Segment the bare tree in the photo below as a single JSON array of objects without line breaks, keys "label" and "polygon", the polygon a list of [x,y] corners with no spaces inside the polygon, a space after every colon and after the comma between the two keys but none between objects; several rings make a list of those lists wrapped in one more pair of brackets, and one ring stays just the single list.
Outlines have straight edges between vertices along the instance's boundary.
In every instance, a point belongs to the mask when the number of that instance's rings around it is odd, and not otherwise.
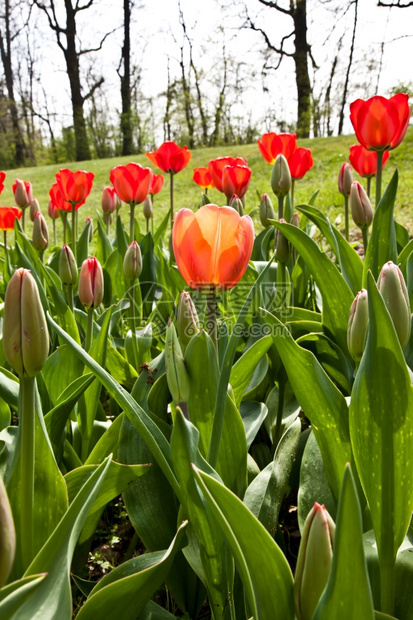
[{"label": "bare tree", "polygon": [[[132,115],[131,92],[131,56],[130,33],[131,13],[133,4],[131,0],[123,0],[124,30],[124,39],[122,49],[122,53],[120,65],[117,71],[121,82],[121,99],[122,103],[121,122],[122,146],[122,155],[131,155],[133,152],[133,138]],[[121,65],[123,65],[123,73],[120,72]]]},{"label": "bare tree", "polygon": [[354,4],[354,8],[355,12],[354,14],[353,31],[348,64],[346,74],[342,98],[339,119],[338,135],[341,135],[343,131],[344,119],[344,114],[345,108],[347,101],[348,88],[350,75],[354,52],[355,46],[355,37],[357,24],[358,12],[358,0],[352,0],[351,4]]},{"label": "bare tree", "polygon": [[405,8],[412,7],[413,5],[413,1],[405,0],[378,0],[378,2],[377,6],[380,7],[388,7]]}]

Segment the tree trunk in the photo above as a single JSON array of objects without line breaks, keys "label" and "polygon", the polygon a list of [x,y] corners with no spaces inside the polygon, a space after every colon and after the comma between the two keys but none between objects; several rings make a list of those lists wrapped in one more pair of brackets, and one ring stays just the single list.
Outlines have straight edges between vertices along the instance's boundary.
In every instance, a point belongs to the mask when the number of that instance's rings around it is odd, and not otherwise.
[{"label": "tree trunk", "polygon": [[338,135],[341,135],[343,131],[344,117],[344,112],[347,100],[348,87],[350,74],[352,63],[355,44],[355,38],[357,22],[358,14],[358,0],[354,0],[355,10],[352,39],[350,51],[349,62],[348,64],[343,92],[341,107],[340,111],[339,120]]},{"label": "tree trunk", "polygon": [[296,0],[296,5],[292,12],[292,16],[294,21],[295,45],[295,50],[293,56],[295,64],[296,76],[297,98],[297,137],[302,138],[309,138],[311,122],[311,86],[308,69],[308,55],[309,49],[307,37],[306,0]]},{"label": "tree trunk", "polygon": [[124,41],[122,49],[123,71],[121,78],[121,93],[122,105],[121,122],[122,144],[122,155],[129,155],[133,154],[133,142],[132,119],[131,96],[130,41],[130,30],[131,4],[130,0],[124,0]]}]

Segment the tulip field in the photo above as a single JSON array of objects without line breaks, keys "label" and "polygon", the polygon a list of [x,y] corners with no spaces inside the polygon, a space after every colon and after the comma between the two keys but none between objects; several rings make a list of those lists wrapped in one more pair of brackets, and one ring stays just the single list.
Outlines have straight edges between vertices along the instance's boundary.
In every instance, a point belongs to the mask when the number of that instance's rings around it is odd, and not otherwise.
[{"label": "tulip field", "polygon": [[[340,220],[329,219],[321,201],[322,187],[313,187],[306,200],[297,199],[301,182],[319,165],[311,149],[300,145],[295,134],[266,133],[253,145],[266,177],[266,190],[253,195],[254,171],[242,153],[215,157],[196,167],[192,151],[169,140],[146,154],[147,166],[133,162],[117,163],[108,169],[98,217],[80,221],[80,208],[88,203],[96,181],[94,171],[60,168],[50,189],[47,213],[42,213],[32,182],[0,171],[0,190],[13,196],[13,204],[0,206],[1,258],[0,435],[0,619],[5,620],[384,620],[413,620],[413,329],[413,242],[409,214],[399,221],[399,193],[408,170],[396,169],[384,183],[383,170],[406,136],[410,118],[408,95],[398,94],[388,99],[378,96],[350,104],[350,119],[357,137],[336,168],[335,185],[342,211]],[[190,170],[199,200],[191,209],[180,192],[179,175]],[[153,216],[167,186],[167,207]]]}]

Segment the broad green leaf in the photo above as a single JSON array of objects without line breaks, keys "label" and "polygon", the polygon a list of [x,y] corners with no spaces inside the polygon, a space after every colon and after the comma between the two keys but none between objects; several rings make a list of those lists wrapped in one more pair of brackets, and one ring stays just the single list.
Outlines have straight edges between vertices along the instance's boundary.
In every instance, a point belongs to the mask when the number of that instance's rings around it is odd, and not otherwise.
[{"label": "broad green leaf", "polygon": [[388,573],[392,574],[397,552],[407,532],[413,509],[413,388],[410,376],[392,320],[370,273],[367,282],[369,302],[369,326],[365,350],[354,382],[350,408],[350,433],[354,456],[360,478],[370,509],[377,542],[382,578],[382,596],[387,597],[383,592],[383,584],[391,579]]},{"label": "broad green leaf", "polygon": [[154,244],[151,233],[147,233],[140,244],[142,256],[142,271],[139,279],[143,308],[143,316],[148,317],[152,310],[152,305],[155,299],[156,286],[157,282],[157,271],[156,267],[159,261],[154,252]]},{"label": "broad green leaf", "polygon": [[13,619],[21,606],[29,599],[47,576],[45,572],[44,574],[30,576],[11,583],[1,589],[0,590],[0,617],[5,619]]},{"label": "broad green leaf", "polygon": [[272,337],[267,335],[253,343],[237,361],[232,368],[230,376],[230,383],[234,393],[235,404],[239,407],[244,392],[248,385],[253,372],[257,365],[266,353],[272,344]]},{"label": "broad green leaf", "polygon": [[353,369],[348,359],[336,344],[324,334],[316,333],[310,333],[296,339],[297,343],[301,346],[313,352],[315,356],[326,372],[329,376],[344,393],[350,394],[353,381]]},{"label": "broad green leaf", "polygon": [[124,416],[123,412],[116,417],[102,436],[95,445],[93,449],[86,460],[85,465],[95,464],[99,464],[110,454],[114,453],[116,458],[119,441],[119,436]]},{"label": "broad green leaf", "polygon": [[56,349],[47,359],[42,371],[42,374],[48,390],[50,399],[55,407],[66,388],[82,375],[83,369],[83,363],[80,361],[71,348],[64,344]]},{"label": "broad green leaf", "polygon": [[333,556],[328,583],[313,615],[313,620],[346,620],[358,618],[365,620],[374,620],[374,614],[373,603],[363,548],[362,527],[362,517],[356,489],[349,465],[345,470],[339,502],[333,548]]},{"label": "broad green leaf", "polygon": [[88,221],[84,226],[82,231],[76,244],[77,263],[80,268],[83,262],[83,261],[89,258],[89,240],[91,228],[93,228],[93,224],[92,221]]},{"label": "broad green leaf", "polygon": [[277,424],[277,420],[279,413],[279,398],[280,394],[279,385],[275,385],[268,395],[265,402],[268,412],[264,422],[267,432],[273,446],[276,446],[286,430],[294,421],[299,415],[301,408],[297,401],[289,383],[282,380],[285,384],[283,387],[283,396],[281,420]]},{"label": "broad green leaf", "polygon": [[19,383],[17,377],[9,371],[3,368],[0,368],[0,396],[11,406],[15,409],[17,408],[18,399],[19,391]]},{"label": "broad green leaf", "polygon": [[101,265],[105,265],[106,261],[108,257],[112,252],[112,245],[108,237],[106,232],[106,228],[101,216],[97,212],[97,218],[98,226],[97,224],[96,247],[96,251],[95,255],[101,264]]},{"label": "broad green leaf", "polygon": [[115,248],[108,257],[105,263],[105,269],[108,273],[110,277],[112,285],[112,292],[116,297],[118,299],[122,299],[129,287],[129,283],[126,280],[123,269],[123,258],[117,248]]},{"label": "broad green leaf", "polygon": [[194,471],[200,484],[206,500],[234,555],[237,567],[241,577],[247,602],[248,618],[252,617],[257,620],[294,620],[293,585],[293,580],[290,568],[286,559],[272,537],[264,527],[240,500],[218,481],[206,473],[193,466]]},{"label": "broad green leaf", "polygon": [[258,432],[268,413],[268,410],[265,404],[261,402],[251,401],[245,401],[241,403],[240,412],[246,435],[247,447],[249,449]]}]

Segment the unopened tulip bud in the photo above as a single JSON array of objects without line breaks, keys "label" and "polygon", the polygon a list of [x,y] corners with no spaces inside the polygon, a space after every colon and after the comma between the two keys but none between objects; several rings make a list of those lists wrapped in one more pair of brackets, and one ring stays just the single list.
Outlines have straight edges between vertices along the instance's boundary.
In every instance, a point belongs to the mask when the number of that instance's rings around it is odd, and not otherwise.
[{"label": "unopened tulip bud", "polygon": [[104,213],[113,213],[116,208],[116,199],[117,197],[114,188],[109,186],[105,186],[102,193],[101,206]]},{"label": "unopened tulip bud", "polygon": [[267,194],[262,194],[259,210],[259,214],[260,220],[263,226],[267,227],[271,225],[269,220],[275,220],[276,218],[275,212],[271,200]]},{"label": "unopened tulip bud", "polygon": [[37,212],[40,212],[40,208],[38,200],[35,198],[33,198],[30,203],[30,206],[29,213],[31,221],[34,222],[34,219]]},{"label": "unopened tulip bud", "polygon": [[298,228],[300,228],[300,218],[298,213],[296,212],[295,212],[292,217],[290,221],[290,223]]},{"label": "unopened tulip bud", "polygon": [[358,292],[351,306],[347,331],[347,345],[350,354],[356,362],[360,361],[364,352],[365,340],[369,318],[368,311],[368,295],[366,290],[364,289]]},{"label": "unopened tulip bud", "polygon": [[352,169],[349,163],[343,163],[340,169],[338,179],[338,188],[340,193],[344,196],[349,196],[351,189],[351,185],[353,181]]},{"label": "unopened tulip bud", "polygon": [[126,279],[133,281],[139,277],[142,271],[142,257],[140,247],[137,241],[133,241],[129,246],[125,254],[123,264],[123,269]]},{"label": "unopened tulip bud", "polygon": [[307,517],[304,526],[297,561],[294,588],[295,609],[298,620],[311,620],[319,600],[328,580],[332,559],[335,525],[325,507],[315,503]]},{"label": "unopened tulip bud", "polygon": [[31,183],[18,179],[17,178],[13,188],[15,201],[17,206],[23,209],[27,208],[30,204],[33,198],[32,194],[32,190]]},{"label": "unopened tulip bud", "polygon": [[5,584],[11,571],[14,561],[16,546],[16,539],[13,518],[11,508],[2,476],[0,474],[0,588]]},{"label": "unopened tulip bud", "polygon": [[93,238],[93,222],[92,218],[88,216],[88,217],[85,218],[84,228],[89,225],[89,242],[92,242]]},{"label": "unopened tulip bud", "polygon": [[244,208],[242,200],[235,194],[230,198],[229,205],[237,211],[241,217],[244,215]]},{"label": "unopened tulip bud", "polygon": [[104,290],[103,272],[100,263],[95,257],[92,257],[83,261],[79,276],[78,295],[81,302],[86,309],[96,308],[102,303]]},{"label": "unopened tulip bud", "polygon": [[52,200],[49,200],[48,207],[48,214],[51,219],[55,219],[59,218],[60,215],[59,210],[58,208],[54,206]]},{"label": "unopened tulip bud", "polygon": [[284,155],[280,153],[276,158],[273,165],[271,177],[271,186],[274,193],[277,197],[285,197],[291,189],[291,175],[287,159]]},{"label": "unopened tulip bud", "polygon": [[166,376],[169,389],[175,404],[187,403],[189,395],[189,379],[182,352],[177,335],[174,324],[170,321],[166,332],[165,351]]},{"label": "unopened tulip bud", "polygon": [[16,270],[10,280],[6,290],[4,305],[3,332],[3,348],[5,357],[8,363],[20,377],[25,376],[33,377],[40,372],[48,356],[49,344],[49,338],[45,316],[41,303],[37,286],[35,281],[29,270],[21,268]]},{"label": "unopened tulip bud", "polygon": [[410,338],[411,324],[411,316],[409,298],[407,288],[401,271],[397,265],[390,261],[383,266],[379,275],[377,283],[377,287],[383,298],[393,322],[395,328],[402,348],[406,346]]},{"label": "unopened tulip bud", "polygon": [[59,256],[59,276],[63,284],[68,285],[74,285],[77,280],[77,265],[72,251],[70,247],[65,244],[61,249]]},{"label": "unopened tulip bud", "polygon": [[360,228],[362,229],[369,226],[373,219],[373,211],[370,199],[362,186],[358,181],[354,181],[351,185],[350,198],[350,203],[351,211],[354,223]]},{"label": "unopened tulip bud", "polygon": [[47,224],[45,219],[43,215],[38,211],[35,215],[33,220],[32,241],[34,247],[39,251],[43,251],[47,248],[49,240],[49,234]]},{"label": "unopened tulip bud", "polygon": [[149,221],[153,216],[153,205],[151,197],[148,195],[145,200],[143,204],[143,214],[145,218]]},{"label": "unopened tulip bud", "polygon": [[[286,263],[290,255],[291,250],[291,246],[289,242],[279,229],[276,229],[275,236],[275,256],[280,263]],[[286,223],[286,219],[280,217],[279,222]]]},{"label": "unopened tulip bud", "polygon": [[185,291],[183,291],[180,296],[178,304],[177,321],[177,326],[178,336],[182,344],[186,346],[194,335],[199,332],[199,320],[195,306],[189,293]]}]

